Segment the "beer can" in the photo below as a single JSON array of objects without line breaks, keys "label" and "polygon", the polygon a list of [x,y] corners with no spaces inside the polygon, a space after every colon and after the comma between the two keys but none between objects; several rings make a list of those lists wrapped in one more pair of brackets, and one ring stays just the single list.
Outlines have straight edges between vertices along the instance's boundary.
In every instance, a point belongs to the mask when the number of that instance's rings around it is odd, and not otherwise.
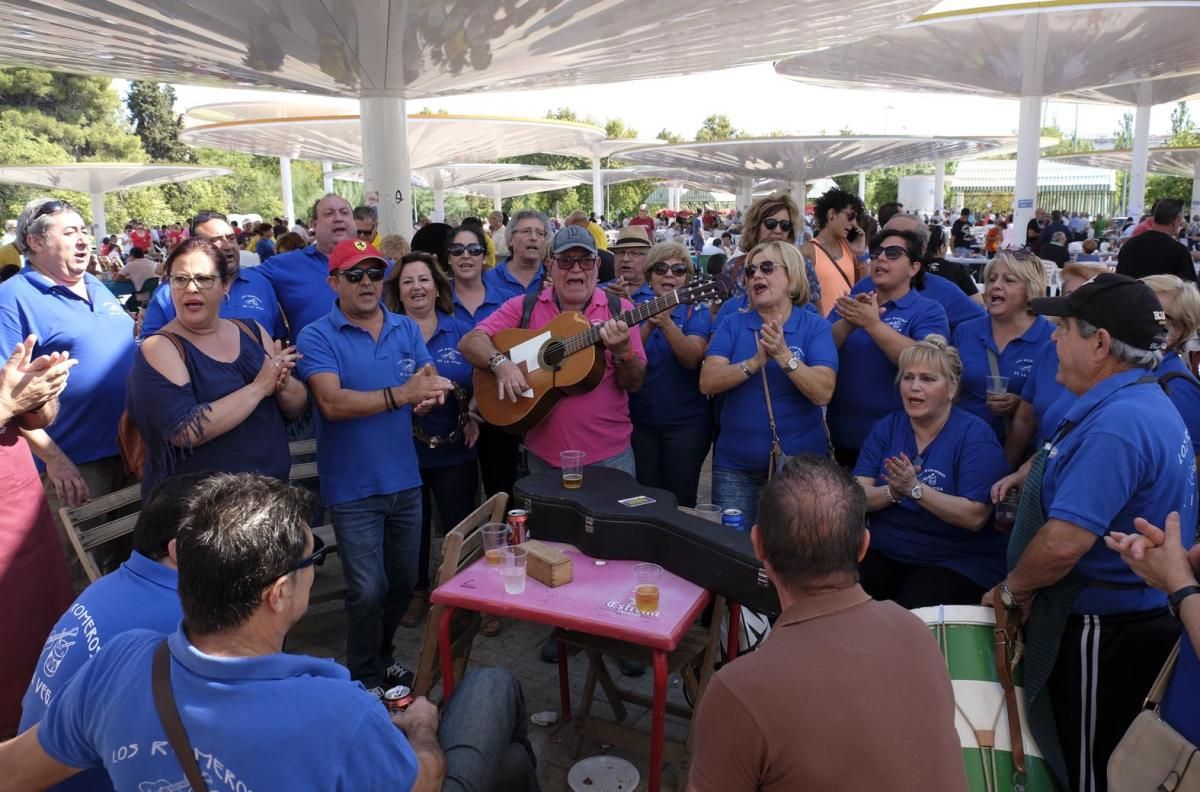
[{"label": "beer can", "polygon": [[401,685],[388,689],[384,694],[384,703],[389,712],[400,712],[405,710],[410,706],[414,699],[410,687]]},{"label": "beer can", "polygon": [[528,514],[527,510],[521,509],[514,509],[508,511],[507,515],[510,528],[509,541],[509,545],[517,545],[521,544],[529,538],[527,528]]},{"label": "beer can", "polygon": [[743,512],[738,509],[731,508],[722,510],[722,526],[729,527],[741,531],[745,531],[745,520]]}]

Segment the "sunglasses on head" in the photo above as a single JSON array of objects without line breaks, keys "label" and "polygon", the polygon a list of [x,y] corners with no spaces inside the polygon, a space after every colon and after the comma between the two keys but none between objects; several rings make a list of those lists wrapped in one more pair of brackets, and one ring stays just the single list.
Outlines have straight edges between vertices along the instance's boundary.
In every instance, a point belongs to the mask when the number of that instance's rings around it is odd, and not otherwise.
[{"label": "sunglasses on head", "polygon": [[793,223],[789,220],[778,220],[774,218],[769,218],[762,221],[763,226],[772,231],[778,227],[785,232],[789,232],[794,228]]},{"label": "sunglasses on head", "polygon": [[689,267],[685,264],[680,263],[674,264],[670,264],[663,262],[659,262],[654,265],[652,270],[655,274],[664,275],[669,272],[677,276],[682,276],[687,274]]},{"label": "sunglasses on head", "polygon": [[364,276],[368,277],[372,282],[378,282],[382,281],[385,275],[385,269],[376,267],[366,269],[352,269],[340,271],[340,274],[348,283],[355,284],[362,282]]},{"label": "sunglasses on head", "polygon": [[310,566],[321,566],[326,558],[327,552],[327,548],[324,542],[319,536],[313,533],[313,552],[309,555],[292,564],[284,574],[288,574]]},{"label": "sunglasses on head", "polygon": [[578,266],[581,271],[589,271],[596,267],[597,258],[593,256],[584,258],[569,257],[557,257],[553,260],[560,271],[568,272]]},{"label": "sunglasses on head", "polygon": [[890,245],[885,247],[878,247],[874,248],[870,251],[870,255],[873,259],[884,258],[890,261],[894,261],[908,255],[907,251],[903,246],[895,245]]},{"label": "sunglasses on head", "polygon": [[223,213],[216,211],[203,211],[196,214],[193,218],[191,226],[192,233],[195,233],[195,228],[200,225],[214,219],[223,221],[227,221],[227,216]]},{"label": "sunglasses on head", "polygon": [[447,249],[448,253],[453,256],[461,256],[465,253],[474,256],[481,256],[486,252],[486,248],[482,245],[475,243],[465,245],[456,243],[448,246]]},{"label": "sunglasses on head", "polygon": [[774,262],[770,260],[766,260],[758,263],[747,264],[744,268],[745,277],[748,281],[753,278],[757,271],[761,271],[764,276],[768,276],[775,271],[778,265]]},{"label": "sunglasses on head", "polygon": [[70,208],[66,202],[58,200],[52,200],[46,202],[41,205],[31,220],[34,220],[43,216],[57,213]]}]

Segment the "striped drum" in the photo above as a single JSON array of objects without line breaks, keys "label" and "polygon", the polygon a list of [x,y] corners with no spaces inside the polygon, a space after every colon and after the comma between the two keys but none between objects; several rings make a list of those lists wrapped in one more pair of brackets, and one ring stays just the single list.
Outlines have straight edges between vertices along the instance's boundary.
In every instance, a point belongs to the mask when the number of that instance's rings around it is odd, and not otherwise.
[{"label": "striped drum", "polygon": [[[995,624],[993,609],[980,606],[933,606],[912,611],[929,625],[946,661],[954,689],[956,711],[955,724],[963,750],[969,789],[973,792],[1005,792],[1015,789],[1011,749],[1004,689],[998,678],[994,660]],[[1052,773],[1027,728],[1020,666],[1013,674],[1022,726],[1022,738],[1026,760],[1027,782],[1024,789],[1030,792],[1050,792],[1055,789]]]}]

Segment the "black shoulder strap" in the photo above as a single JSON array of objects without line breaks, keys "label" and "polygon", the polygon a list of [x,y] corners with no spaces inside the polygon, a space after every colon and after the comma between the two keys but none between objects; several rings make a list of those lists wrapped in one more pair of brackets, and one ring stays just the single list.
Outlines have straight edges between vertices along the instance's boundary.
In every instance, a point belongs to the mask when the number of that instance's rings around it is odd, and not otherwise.
[{"label": "black shoulder strap", "polygon": [[197,762],[185,728],[179,715],[170,682],[170,657],[167,639],[163,639],[155,649],[152,664],[152,688],[155,707],[166,736],[191,787],[192,792],[208,792],[208,788]]},{"label": "black shoulder strap", "polygon": [[532,313],[538,298],[538,291],[534,290],[526,293],[523,299],[521,321],[519,327],[522,329],[528,329]]},{"label": "black shoulder strap", "polygon": [[1169,384],[1172,380],[1183,379],[1200,388],[1200,381],[1188,371],[1172,371],[1164,374],[1158,378],[1157,382],[1164,392],[1169,396],[1171,392]]},{"label": "black shoulder strap", "polygon": [[622,312],[620,298],[609,292],[605,292],[608,302],[608,306],[611,318],[617,318]]}]

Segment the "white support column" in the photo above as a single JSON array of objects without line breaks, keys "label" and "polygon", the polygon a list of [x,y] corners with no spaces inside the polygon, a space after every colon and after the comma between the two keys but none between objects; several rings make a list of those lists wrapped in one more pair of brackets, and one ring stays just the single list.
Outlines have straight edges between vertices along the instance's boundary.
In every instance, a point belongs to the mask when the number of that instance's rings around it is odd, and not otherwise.
[{"label": "white support column", "polygon": [[498,184],[493,186],[493,209],[497,211],[503,211],[502,206],[502,197],[501,188]]},{"label": "white support column", "polygon": [[598,219],[604,212],[604,203],[603,199],[604,193],[603,180],[601,170],[601,161],[598,154],[593,153],[592,158],[592,186],[593,190],[592,203],[592,211]]},{"label": "white support column", "polygon": [[435,173],[432,185],[433,197],[432,221],[440,223],[445,222],[445,195],[444,182],[439,168]]},{"label": "white support column", "polygon": [[1127,213],[1136,219],[1144,210],[1145,191],[1148,156],[1148,143],[1151,106],[1147,104],[1139,104],[1136,109],[1134,127],[1134,133],[1130,171],[1130,188]]},{"label": "white support column", "polygon": [[935,160],[934,189],[934,200],[933,207],[935,211],[944,211],[945,207],[945,170],[946,160]]},{"label": "white support column", "polygon": [[[1041,96],[1022,96],[1020,100],[1017,158],[1013,207],[1015,235],[1015,239],[1023,241],[1025,229],[1035,213],[1037,196],[1037,177],[1040,154],[1041,120]],[[962,206],[955,205],[950,211],[957,212]]]},{"label": "white support column", "polygon": [[293,189],[291,166],[291,157],[281,157],[279,159],[281,190],[284,215],[289,228],[295,224],[295,219]]},{"label": "white support column", "polygon": [[1191,199],[1189,215],[1189,222],[1194,218],[1200,214],[1200,159],[1194,164],[1193,175]]},{"label": "white support column", "polygon": [[334,191],[334,183],[332,162],[326,161],[322,161],[323,186],[323,190],[326,195]]},{"label": "white support column", "polygon": [[107,235],[106,228],[106,216],[103,192],[90,193],[90,203],[92,215],[92,233],[97,245],[102,238]]},{"label": "white support column", "polygon": [[865,202],[866,196],[866,171],[859,171],[857,175],[858,177],[858,189],[857,194],[859,198]]},{"label": "white support column", "polygon": [[737,208],[740,213],[745,214],[749,209],[753,201],[753,180],[749,177],[741,177],[737,198]]},{"label": "white support column", "polygon": [[804,179],[792,181],[790,190],[793,200],[803,209],[806,199],[806,184]]},{"label": "white support column", "polygon": [[413,204],[410,162],[407,138],[406,101],[399,96],[364,96],[359,99],[362,130],[364,171],[364,195],[368,204],[375,203],[378,213],[380,234],[398,233],[411,238]]}]

